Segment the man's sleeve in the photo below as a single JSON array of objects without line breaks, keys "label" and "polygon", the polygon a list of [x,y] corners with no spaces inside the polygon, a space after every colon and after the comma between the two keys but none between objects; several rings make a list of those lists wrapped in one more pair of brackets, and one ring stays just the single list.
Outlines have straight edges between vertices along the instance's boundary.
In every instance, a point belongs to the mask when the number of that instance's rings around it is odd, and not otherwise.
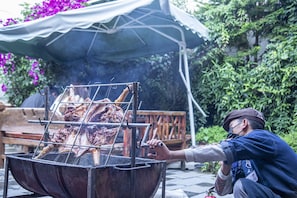
[{"label": "man's sleeve", "polygon": [[202,162],[221,161],[225,161],[226,159],[225,153],[224,152],[220,144],[213,144],[209,145],[199,146],[198,147],[186,149],[184,150],[185,154],[186,161]]},{"label": "man's sleeve", "polygon": [[223,196],[227,194],[231,194],[233,190],[232,183],[232,177],[230,172],[229,175],[224,175],[221,170],[221,168],[220,168],[217,175],[215,183],[215,189],[218,195]]},{"label": "man's sleeve", "polygon": [[231,164],[235,161],[236,161],[234,156],[233,154],[234,152],[232,148],[227,141],[223,141],[222,143],[221,141],[221,147],[225,155],[226,159],[225,161],[224,159],[224,163]]}]

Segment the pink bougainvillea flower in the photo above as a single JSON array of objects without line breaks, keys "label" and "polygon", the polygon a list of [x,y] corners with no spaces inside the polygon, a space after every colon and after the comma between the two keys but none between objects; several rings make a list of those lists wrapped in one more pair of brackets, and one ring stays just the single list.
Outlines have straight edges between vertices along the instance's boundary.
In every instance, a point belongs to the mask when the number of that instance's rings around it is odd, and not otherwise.
[{"label": "pink bougainvillea flower", "polygon": [[32,78],[34,77],[34,71],[30,70],[29,69],[28,76]]},{"label": "pink bougainvillea flower", "polygon": [[36,60],[34,60],[31,66],[31,69],[34,70],[38,68],[38,64],[40,63]]},{"label": "pink bougainvillea flower", "polygon": [[[24,89],[27,87],[31,87],[32,85],[37,86],[41,85],[46,79],[46,71],[42,68],[43,66],[39,59],[35,59],[27,56],[23,59],[11,53],[3,54],[0,53],[0,69],[3,74],[3,79],[1,87],[2,91],[9,95],[9,92],[13,92],[13,89],[8,89],[7,86],[9,83],[13,88],[14,84],[19,82],[14,80],[15,78],[20,79],[24,80],[23,83]],[[88,0],[43,0],[43,3],[37,3],[33,6],[29,8],[26,8],[26,11],[22,19],[18,18],[17,19],[9,18],[5,20],[0,20],[0,26],[7,26],[19,23],[20,22],[25,22],[34,20],[42,18],[56,14],[59,12],[63,12],[69,10],[85,7]],[[24,78],[24,75],[26,75],[25,81]]]},{"label": "pink bougainvillea flower", "polygon": [[4,84],[2,84],[1,88],[2,92],[6,92],[7,90],[7,86]]}]

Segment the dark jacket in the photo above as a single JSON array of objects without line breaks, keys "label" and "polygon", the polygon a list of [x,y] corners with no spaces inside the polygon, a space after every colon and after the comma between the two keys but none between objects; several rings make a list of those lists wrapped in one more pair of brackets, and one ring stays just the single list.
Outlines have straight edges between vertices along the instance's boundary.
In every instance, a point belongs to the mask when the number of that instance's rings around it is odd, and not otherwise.
[{"label": "dark jacket", "polygon": [[255,130],[244,136],[241,136],[235,139],[227,141],[222,142],[221,145],[226,156],[228,164],[241,160],[253,160],[258,170],[259,182],[273,190],[277,194],[283,197],[297,198],[297,155],[291,147],[284,141],[276,135],[268,131],[264,130]]}]

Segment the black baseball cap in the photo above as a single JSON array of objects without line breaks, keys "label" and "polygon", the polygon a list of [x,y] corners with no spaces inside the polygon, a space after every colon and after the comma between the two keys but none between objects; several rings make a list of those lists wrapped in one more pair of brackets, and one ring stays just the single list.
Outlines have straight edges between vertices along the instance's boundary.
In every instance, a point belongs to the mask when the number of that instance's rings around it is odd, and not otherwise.
[{"label": "black baseball cap", "polygon": [[243,108],[245,109],[235,110],[234,110],[229,113],[228,113],[223,122],[223,128],[227,131],[229,131],[229,125],[232,120],[240,118],[247,118],[258,122],[263,125],[263,127],[264,129],[265,121],[264,117],[262,113],[252,108]]}]

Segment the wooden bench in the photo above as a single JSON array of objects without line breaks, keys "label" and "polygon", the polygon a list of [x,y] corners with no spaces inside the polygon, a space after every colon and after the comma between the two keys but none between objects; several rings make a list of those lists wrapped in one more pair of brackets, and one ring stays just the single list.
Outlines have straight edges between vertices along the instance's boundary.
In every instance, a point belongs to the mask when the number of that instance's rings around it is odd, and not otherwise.
[{"label": "wooden bench", "polygon": [[16,145],[22,145],[22,153],[28,153],[29,149],[38,146],[45,130],[45,127],[40,124],[28,123],[28,120],[39,120],[39,119],[43,120],[45,116],[45,112],[44,108],[18,108],[10,107],[0,112],[0,167],[2,168],[4,164],[5,154],[6,153],[5,148],[5,144]]},{"label": "wooden bench", "polygon": [[[149,135],[148,140],[153,138],[162,140],[166,145],[169,149],[174,150],[184,149],[188,147],[188,143],[190,139],[186,134],[186,112],[182,111],[158,111],[142,110],[138,110],[137,113],[136,123],[147,123],[151,124],[149,131]],[[124,135],[124,155],[129,156],[130,139],[131,133],[131,129],[126,129]],[[145,129],[140,127],[140,139],[143,139]],[[145,157],[146,153],[145,149],[142,149],[140,157]],[[129,122],[131,122],[132,112],[128,111]],[[184,161],[181,161],[181,168],[184,169],[185,167]]]}]

